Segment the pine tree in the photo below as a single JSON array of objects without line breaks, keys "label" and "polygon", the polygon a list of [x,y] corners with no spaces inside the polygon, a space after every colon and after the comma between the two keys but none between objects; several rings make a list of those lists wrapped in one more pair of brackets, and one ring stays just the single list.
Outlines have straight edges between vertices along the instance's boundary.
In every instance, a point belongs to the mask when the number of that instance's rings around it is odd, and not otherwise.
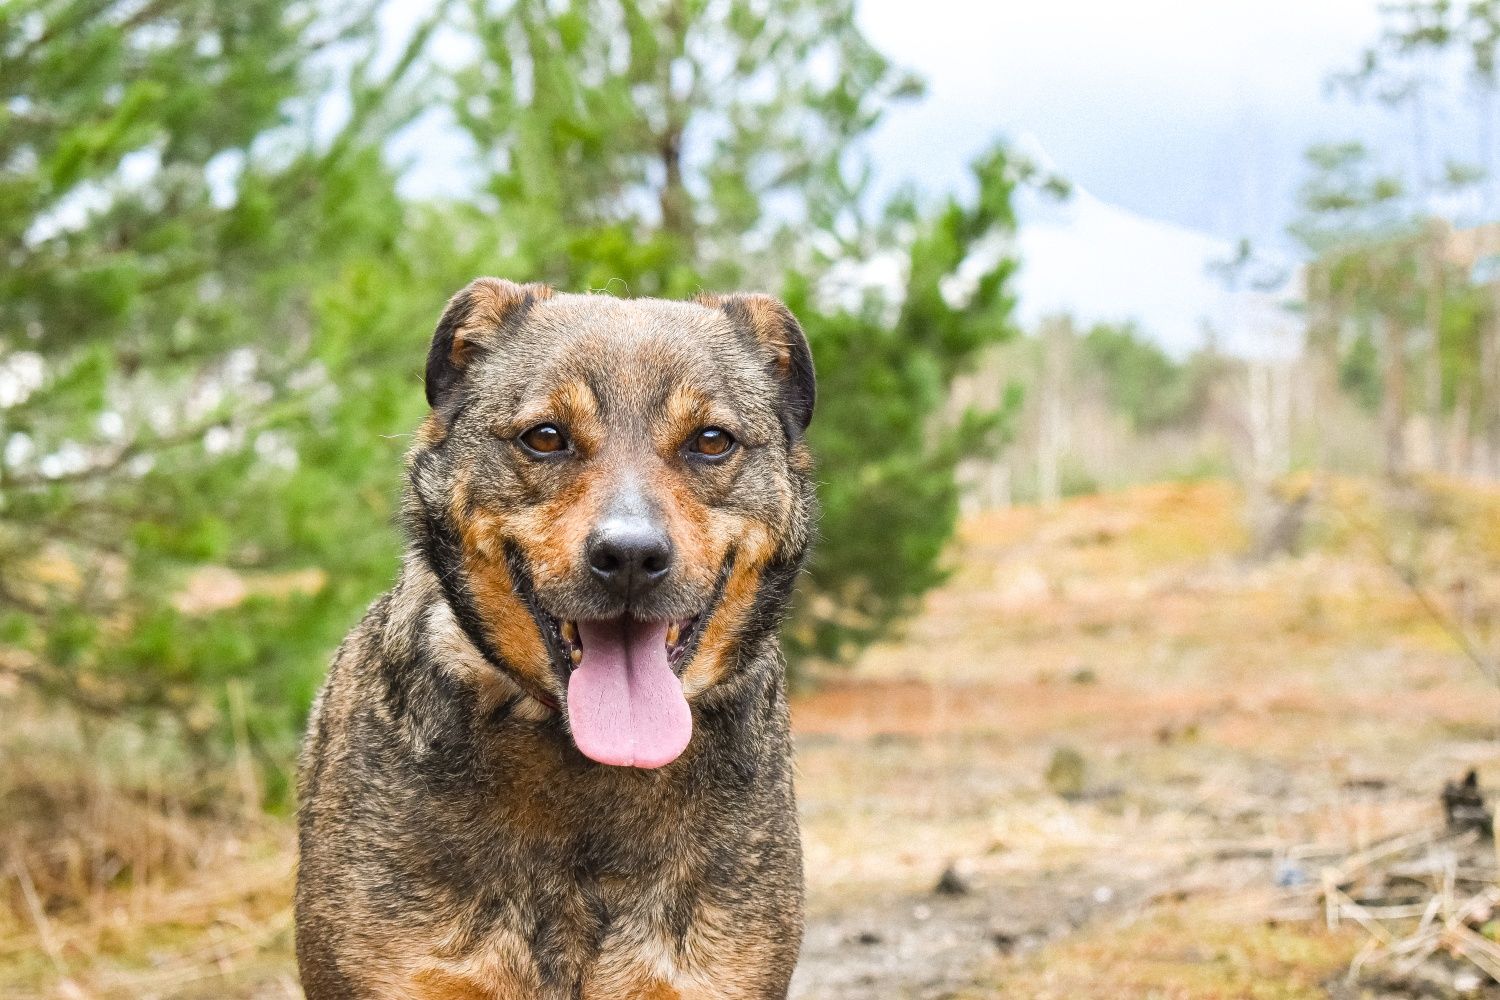
[{"label": "pine tree", "polygon": [[[287,650],[305,642],[327,652],[330,599],[315,583],[293,588],[293,598],[217,599],[203,590],[205,564],[266,575],[318,565],[331,552],[349,561],[369,547],[347,519],[329,524],[337,465],[319,464],[360,397],[334,389],[356,346],[330,317],[361,261],[388,255],[402,229],[403,210],[380,150],[395,121],[388,98],[415,61],[412,49],[383,77],[370,72],[370,10],[253,0],[228,4],[199,0],[19,0],[0,8],[0,424],[0,640],[8,668],[49,691],[99,709],[200,703],[210,718],[228,679],[260,685],[285,721],[280,687],[311,687],[315,671],[289,676]],[[331,91],[347,97],[345,123],[320,139],[312,122]]]},{"label": "pine tree", "polygon": [[560,5],[538,0],[474,0],[467,9],[467,27],[481,43],[480,56],[455,73],[455,114],[476,145],[486,174],[484,211],[491,212],[504,249],[535,278],[569,286],[599,287],[622,282],[631,294],[682,295],[703,282],[719,287],[777,281],[793,253],[801,264],[810,252],[809,233],[853,235],[868,175],[852,144],[878,121],[891,102],[921,93],[916,79],[895,69],[859,32],[851,0],[580,0]]},{"label": "pine tree", "polygon": [[[998,253],[962,305],[949,304],[945,285],[979,242],[1013,228],[1012,196],[1035,173],[999,148],[976,165],[976,203],[947,202],[928,212],[906,197],[872,210],[869,167],[858,146],[892,102],[920,94],[920,82],[891,65],[858,30],[852,0],[585,0],[560,5],[538,0],[472,0],[465,21],[481,45],[476,59],[454,71],[455,114],[475,143],[486,181],[470,227],[491,233],[495,260],[515,276],[577,291],[599,289],[626,295],[689,295],[701,289],[759,288],[782,294],[803,322],[814,350],[821,386],[811,439],[820,463],[822,531],[792,638],[794,652],[844,658],[885,629],[941,576],[940,557],[957,515],[954,465],[967,451],[992,445],[993,419],[966,422],[960,433],[937,423],[948,385],[982,346],[1010,335],[1008,281],[1014,262]],[[904,260],[905,286],[864,288],[845,302],[833,302],[831,274],[881,254]]]}]

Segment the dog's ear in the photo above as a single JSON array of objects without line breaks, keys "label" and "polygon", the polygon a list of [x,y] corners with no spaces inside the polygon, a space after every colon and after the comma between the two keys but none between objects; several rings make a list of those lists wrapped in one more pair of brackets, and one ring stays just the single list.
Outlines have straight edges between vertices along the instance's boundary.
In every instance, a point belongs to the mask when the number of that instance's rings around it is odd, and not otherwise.
[{"label": "dog's ear", "polygon": [[479,277],[450,299],[434,332],[427,360],[425,376],[426,399],[432,408],[440,409],[462,377],[465,370],[480,353],[496,345],[506,324],[516,322],[536,300],[552,297],[553,290],[544,284],[519,284],[494,277]]},{"label": "dog's ear", "polygon": [[720,296],[708,294],[697,297],[701,304],[722,310],[740,330],[749,335],[767,354],[772,370],[782,385],[782,422],[789,441],[796,441],[804,434],[812,419],[816,398],[816,382],[812,354],[806,337],[799,323],[785,304],[768,294],[744,293]]}]

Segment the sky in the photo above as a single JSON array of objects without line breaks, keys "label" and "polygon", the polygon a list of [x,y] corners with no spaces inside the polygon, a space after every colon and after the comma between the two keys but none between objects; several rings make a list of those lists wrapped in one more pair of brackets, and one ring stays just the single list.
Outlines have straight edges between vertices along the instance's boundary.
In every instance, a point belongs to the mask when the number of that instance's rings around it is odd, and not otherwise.
[{"label": "sky", "polygon": [[[1407,123],[1388,112],[1328,92],[1329,75],[1352,66],[1380,33],[1379,0],[926,0],[857,0],[858,19],[877,48],[927,80],[926,98],[895,107],[867,141],[880,190],[912,184],[933,195],[966,188],[968,162],[999,136],[1007,137],[1075,184],[1076,195],[1062,207],[1023,203],[1018,316],[1028,328],[1050,314],[1067,312],[1083,323],[1133,320],[1176,354],[1200,344],[1206,324],[1244,352],[1264,352],[1287,337],[1286,322],[1262,301],[1227,291],[1208,265],[1230,257],[1242,236],[1295,273],[1297,249],[1287,233],[1310,144],[1358,138],[1387,154],[1408,155]],[[410,133],[404,145],[417,163],[407,178],[410,193],[439,193],[462,181],[462,146],[433,122]],[[1438,145],[1469,149],[1472,119],[1432,122]],[[395,38],[424,5],[395,0],[384,9]]]},{"label": "sky", "polygon": [[1379,32],[1377,0],[936,0],[923,0],[917,17],[909,0],[862,0],[858,15],[873,42],[897,62],[919,72],[929,82],[926,100],[892,111],[870,145],[884,182],[914,181],[928,190],[949,190],[964,179],[965,163],[996,134],[1035,139],[1063,174],[1102,200],[1150,217],[1230,239],[1249,234],[1261,242],[1279,241],[1291,213],[1303,152],[1311,142],[1378,130],[1384,118],[1373,109],[1324,95],[1329,72],[1351,64]]},{"label": "sky", "polygon": [[[1352,63],[1379,31],[1376,0],[924,0],[857,0],[858,19],[876,46],[900,65],[918,72],[929,84],[926,98],[891,109],[868,145],[885,189],[910,181],[933,193],[965,184],[967,162],[1000,134],[1040,146],[1065,176],[1107,202],[1159,219],[1231,239],[1250,234],[1260,242],[1283,241],[1306,146],[1315,141],[1369,133],[1390,120],[1371,108],[1323,96],[1329,72]],[[423,159],[409,187],[424,194],[451,185],[455,146],[433,127],[413,134],[405,147]],[[403,38],[427,4],[393,0],[382,9],[391,38]]]},{"label": "sky", "polygon": [[[1329,91],[1330,74],[1353,66],[1380,33],[1379,0],[992,0],[923,0],[918,18],[909,0],[861,0],[858,17],[877,48],[927,79],[927,99],[891,111],[868,146],[883,186],[913,183],[932,193],[963,188],[967,162],[997,135],[1006,136],[1076,184],[1075,196],[1060,207],[1023,203],[1017,317],[1028,330],[1050,315],[1068,313],[1082,324],[1131,321],[1174,354],[1183,355],[1202,343],[1211,326],[1221,347],[1247,356],[1281,356],[1296,344],[1297,319],[1284,305],[1295,297],[1298,250],[1285,230],[1295,216],[1305,150],[1314,143],[1357,138],[1398,159],[1409,155],[1408,120]],[[1227,288],[1210,266],[1233,257],[1238,240],[1247,237],[1289,280],[1278,294]],[[1467,148],[1469,120],[1433,121],[1433,131],[1453,148]]]}]

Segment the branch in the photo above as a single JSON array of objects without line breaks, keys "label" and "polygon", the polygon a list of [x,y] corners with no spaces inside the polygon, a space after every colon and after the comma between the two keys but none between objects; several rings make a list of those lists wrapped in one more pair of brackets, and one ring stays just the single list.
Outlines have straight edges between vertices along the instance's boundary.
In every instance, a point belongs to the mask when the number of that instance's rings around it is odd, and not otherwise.
[{"label": "branch", "polygon": [[1469,632],[1447,612],[1440,602],[1422,583],[1416,569],[1398,559],[1385,543],[1377,531],[1358,517],[1334,503],[1330,493],[1329,506],[1344,519],[1355,531],[1369,542],[1379,557],[1418,601],[1428,616],[1452,639],[1462,652],[1485,676],[1492,683],[1500,687],[1500,664],[1490,657]]},{"label": "branch", "polygon": [[222,418],[187,429],[166,437],[148,439],[138,438],[128,443],[106,460],[76,471],[50,476],[39,473],[11,478],[0,478],[0,489],[27,490],[83,482],[111,475],[137,456],[176,447],[202,437],[208,430],[226,423]]},{"label": "branch", "polygon": [[[38,489],[88,481],[111,475],[137,456],[162,452],[196,441],[213,428],[229,425],[230,421],[226,416],[222,416],[193,425],[170,435],[151,438],[138,438],[128,443],[107,459],[83,469],[51,477],[39,474],[9,478],[0,476],[0,489]],[[240,425],[247,432],[271,426],[285,418],[302,412],[301,398],[294,395],[291,399],[282,401],[280,405],[271,407]]]},{"label": "branch", "polygon": [[124,711],[152,706],[155,702],[138,692],[132,696],[115,700],[88,692],[79,683],[76,677],[54,667],[50,667],[31,655],[17,651],[0,649],[0,677],[10,676],[48,697],[59,699],[96,716],[115,717]]}]

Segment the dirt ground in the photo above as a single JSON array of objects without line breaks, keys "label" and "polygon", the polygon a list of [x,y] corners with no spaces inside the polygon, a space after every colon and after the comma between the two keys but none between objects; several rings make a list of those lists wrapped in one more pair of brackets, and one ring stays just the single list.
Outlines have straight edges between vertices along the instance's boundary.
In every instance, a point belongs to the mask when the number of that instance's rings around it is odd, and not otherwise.
[{"label": "dirt ground", "polygon": [[[954,548],[953,574],[902,634],[794,702],[809,893],[808,933],[793,995],[808,1000],[1013,997],[1240,998],[1498,996],[1479,980],[1411,986],[1374,970],[1350,983],[1344,974],[1366,936],[1348,922],[1332,931],[1304,903],[1319,854],[1355,850],[1389,834],[1438,824],[1440,786],[1474,767],[1486,783],[1500,780],[1500,693],[1457,648],[1455,629],[1500,655],[1500,495],[1430,483],[1417,507],[1393,513],[1362,483],[1299,483],[1319,490],[1297,551],[1250,562],[1237,493],[1225,484],[1164,485],[1066,502],[1054,510],[1016,509],[969,520]],[[101,892],[83,908],[52,913],[35,879],[13,863],[11,890],[25,904],[0,927],[0,997],[275,998],[298,996],[291,972],[289,890],[291,839],[286,821],[249,819],[233,838],[195,839],[168,825],[150,836],[182,838],[179,863],[134,888]]]}]

